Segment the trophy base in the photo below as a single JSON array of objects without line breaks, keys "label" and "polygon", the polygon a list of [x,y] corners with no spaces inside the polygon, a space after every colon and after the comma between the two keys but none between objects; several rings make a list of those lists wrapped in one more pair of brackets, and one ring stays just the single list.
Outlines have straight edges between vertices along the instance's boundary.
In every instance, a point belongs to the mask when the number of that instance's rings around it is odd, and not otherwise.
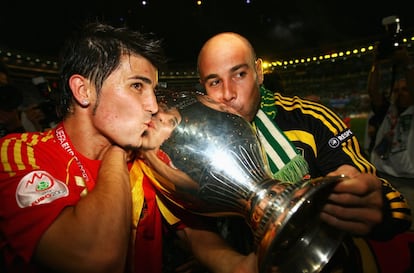
[{"label": "trophy base", "polygon": [[319,273],[328,262],[342,242],[345,233],[326,224],[320,220],[319,215],[322,206],[325,202],[331,185],[343,177],[329,178],[319,178],[306,187],[298,190],[304,192],[302,196],[289,203],[290,207],[286,208],[276,219],[271,219],[261,240],[258,245],[257,251],[259,262],[259,268],[261,273],[269,272],[288,273]]}]

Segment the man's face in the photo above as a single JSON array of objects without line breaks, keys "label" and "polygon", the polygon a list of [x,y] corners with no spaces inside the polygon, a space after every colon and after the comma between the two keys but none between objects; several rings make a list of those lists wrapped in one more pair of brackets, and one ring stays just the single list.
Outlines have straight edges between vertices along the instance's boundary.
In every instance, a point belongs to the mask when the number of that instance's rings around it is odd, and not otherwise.
[{"label": "man's face", "polygon": [[249,49],[236,43],[226,44],[221,44],[220,42],[204,48],[200,55],[199,64],[200,81],[204,87],[208,95],[214,100],[223,103],[232,108],[238,114],[249,121],[253,120],[259,106],[260,98],[260,94],[259,87],[262,81],[262,77],[258,73],[261,69],[261,61],[254,62]]},{"label": "man's face", "polygon": [[143,133],[148,127],[153,113],[157,112],[158,108],[154,91],[158,81],[157,69],[147,60],[140,56],[131,55],[122,57],[120,65],[104,82],[98,98],[95,98],[95,105],[89,108],[93,111],[92,116],[92,121],[97,131],[120,146],[135,149],[141,146]]},{"label": "man's face", "polygon": [[147,129],[142,142],[142,149],[156,149],[160,147],[164,141],[168,139],[175,128],[180,124],[181,120],[181,116],[179,112],[176,108],[168,108],[166,104],[162,103],[159,103],[159,110],[152,118],[149,128]]},{"label": "man's face", "polygon": [[406,79],[400,79],[395,82],[393,89],[393,92],[395,96],[397,106],[404,109],[414,104],[414,98],[407,85]]}]

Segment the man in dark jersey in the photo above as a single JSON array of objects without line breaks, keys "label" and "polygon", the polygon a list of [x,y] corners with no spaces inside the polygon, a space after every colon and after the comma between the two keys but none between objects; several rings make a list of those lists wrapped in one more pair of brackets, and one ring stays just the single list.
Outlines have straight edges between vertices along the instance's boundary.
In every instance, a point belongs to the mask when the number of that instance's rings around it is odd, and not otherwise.
[{"label": "man in dark jersey", "polygon": [[344,174],[349,178],[337,183],[329,196],[329,202],[324,206],[320,216],[323,221],[350,234],[380,240],[390,239],[409,228],[411,221],[411,212],[403,196],[385,180],[377,177],[375,168],[362,154],[356,137],[339,116],[323,105],[296,97],[286,97],[279,93],[267,90],[263,84],[262,60],[257,58],[251,43],[245,38],[235,33],[222,33],[212,37],[203,45],[198,57],[198,68],[200,81],[206,92],[212,99],[225,104],[254,125],[263,143],[275,178],[292,181],[308,176],[315,177]]}]

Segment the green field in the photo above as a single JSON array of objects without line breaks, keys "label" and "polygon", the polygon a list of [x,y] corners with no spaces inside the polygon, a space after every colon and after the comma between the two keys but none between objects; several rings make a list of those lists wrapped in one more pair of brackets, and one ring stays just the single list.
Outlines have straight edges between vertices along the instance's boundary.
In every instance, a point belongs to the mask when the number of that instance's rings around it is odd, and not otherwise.
[{"label": "green field", "polygon": [[352,132],[356,135],[363,150],[363,147],[365,139],[365,134],[367,118],[365,117],[355,117],[351,119],[351,128]]}]

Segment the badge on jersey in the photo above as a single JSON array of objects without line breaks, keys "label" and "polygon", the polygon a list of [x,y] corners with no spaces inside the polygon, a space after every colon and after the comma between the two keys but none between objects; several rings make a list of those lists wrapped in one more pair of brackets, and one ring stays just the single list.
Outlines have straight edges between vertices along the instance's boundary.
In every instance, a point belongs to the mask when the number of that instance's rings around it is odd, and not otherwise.
[{"label": "badge on jersey", "polygon": [[69,190],[65,183],[55,178],[47,172],[43,171],[32,171],[22,178],[20,181],[16,191],[16,201],[20,208],[28,207],[37,205],[50,203],[55,200],[69,195]]},{"label": "badge on jersey", "polygon": [[329,138],[328,145],[332,148],[336,148],[338,147],[344,142],[353,136],[353,132],[349,129],[348,129],[344,131],[335,136],[330,139]]}]

